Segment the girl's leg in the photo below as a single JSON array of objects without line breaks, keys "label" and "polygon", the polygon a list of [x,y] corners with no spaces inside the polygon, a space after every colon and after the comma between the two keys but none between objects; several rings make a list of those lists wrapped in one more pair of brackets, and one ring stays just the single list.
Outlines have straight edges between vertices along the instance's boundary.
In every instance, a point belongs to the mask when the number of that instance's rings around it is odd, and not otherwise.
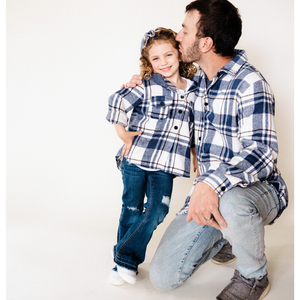
[{"label": "girl's leg", "polygon": [[147,246],[157,225],[161,223],[169,210],[169,205],[172,191],[173,181],[173,175],[158,171],[153,172],[147,172],[148,177],[147,182],[147,201],[144,207],[143,213],[135,221],[120,241],[114,246],[115,261],[119,266],[124,267],[130,270],[137,271],[138,265],[144,261]]},{"label": "girl's leg", "polygon": [[136,221],[143,212],[144,204],[144,200],[146,192],[147,184],[147,173],[143,170],[135,165],[130,163],[125,159],[123,159],[121,167],[123,184],[122,207],[119,223],[117,241],[118,242],[122,239],[128,230]]},{"label": "girl's leg", "polygon": [[[124,158],[120,166],[120,169],[122,173],[123,187],[122,204],[122,208],[120,216],[118,230],[117,239],[117,243],[121,240],[128,230],[135,222],[143,212],[144,200],[146,192],[147,184],[147,175],[145,171],[135,165],[130,163]],[[117,273],[117,266],[114,266],[110,281],[114,284],[120,285],[120,279]]]}]

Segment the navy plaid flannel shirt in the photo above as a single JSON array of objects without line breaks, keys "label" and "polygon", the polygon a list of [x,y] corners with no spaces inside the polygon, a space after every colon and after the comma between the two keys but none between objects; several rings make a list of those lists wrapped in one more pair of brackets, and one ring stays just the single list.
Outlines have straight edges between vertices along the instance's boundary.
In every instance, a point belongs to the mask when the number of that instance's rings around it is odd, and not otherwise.
[{"label": "navy plaid flannel shirt", "polygon": [[[158,169],[178,176],[189,177],[190,173],[190,151],[193,132],[193,105],[195,98],[194,91],[198,88],[192,81],[190,88],[185,92],[181,94],[177,90],[168,80],[164,80],[160,74],[152,74],[151,80],[143,80],[143,84],[133,88],[128,88],[122,89],[110,96],[108,113],[106,118],[109,122],[118,124],[128,128],[127,131],[137,131],[142,130],[143,134],[134,137],[133,143],[126,159],[130,162],[138,166],[153,169]],[[121,154],[123,146],[117,153],[117,159]],[[130,119],[128,123],[128,113],[131,112]]]},{"label": "navy plaid flannel shirt", "polygon": [[[193,80],[199,83],[194,106],[194,129],[196,149],[200,174],[193,184],[202,181],[212,187],[219,197],[235,186],[245,187],[258,181],[270,183],[277,192],[280,203],[280,209],[277,218],[286,207],[288,202],[288,194],[286,185],[276,166],[278,150],[274,116],[275,112],[275,102],[273,94],[269,85],[260,73],[251,65],[247,62],[246,53],[242,50],[236,50],[234,58],[229,62],[215,75],[211,83],[207,88],[205,73],[200,69]],[[178,214],[187,213],[191,191],[184,206]]]}]

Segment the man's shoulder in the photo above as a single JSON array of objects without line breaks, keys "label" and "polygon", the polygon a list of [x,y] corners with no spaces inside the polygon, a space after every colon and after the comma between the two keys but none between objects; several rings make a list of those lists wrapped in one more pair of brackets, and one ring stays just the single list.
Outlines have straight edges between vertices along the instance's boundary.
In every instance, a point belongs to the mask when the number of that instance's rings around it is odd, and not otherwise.
[{"label": "man's shoulder", "polygon": [[248,61],[246,54],[244,50],[236,50],[236,57],[234,57],[233,61],[237,64],[232,67],[236,70],[236,71],[235,75],[233,79],[236,80],[244,80],[252,84],[258,81],[265,81],[265,79],[258,69],[256,68],[250,63]]},{"label": "man's shoulder", "polygon": [[237,73],[233,76],[231,80],[235,90],[237,90],[241,93],[243,93],[250,88],[251,89],[259,89],[263,90],[267,89],[269,90],[270,88],[268,83],[259,70],[258,70],[251,64],[247,62],[245,62],[240,68]]}]

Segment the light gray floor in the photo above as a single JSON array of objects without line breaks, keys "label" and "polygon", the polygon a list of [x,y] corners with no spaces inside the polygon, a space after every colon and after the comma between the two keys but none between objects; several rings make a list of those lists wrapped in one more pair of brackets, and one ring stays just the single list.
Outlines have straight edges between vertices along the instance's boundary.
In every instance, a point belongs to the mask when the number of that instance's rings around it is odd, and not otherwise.
[{"label": "light gray floor", "polygon": [[[216,295],[227,285],[235,269],[235,263],[224,266],[218,266],[209,262],[197,271],[185,284],[173,291],[166,293],[162,293],[154,289],[149,281],[148,270],[150,260],[162,235],[172,216],[168,215],[166,220],[157,230],[148,247],[146,260],[140,267],[137,283],[133,285],[126,284],[120,287],[112,286],[108,280],[110,270],[113,265],[110,252],[115,239],[115,235],[111,227],[102,227],[102,231],[96,226],[93,230],[52,223],[47,221],[34,223],[9,222],[7,228],[7,300],[78,300],[141,299],[145,300],[176,299],[215,299]],[[289,300],[294,299],[294,277],[293,230],[292,226],[283,226],[279,223],[266,227],[266,252],[268,259],[268,266],[269,278],[272,288],[265,300]]]}]

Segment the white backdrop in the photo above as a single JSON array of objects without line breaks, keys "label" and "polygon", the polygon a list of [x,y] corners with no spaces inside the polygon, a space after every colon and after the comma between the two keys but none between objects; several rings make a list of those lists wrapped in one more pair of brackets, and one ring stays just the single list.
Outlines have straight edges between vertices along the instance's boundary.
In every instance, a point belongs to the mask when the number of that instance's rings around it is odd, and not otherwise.
[{"label": "white backdrop", "polygon": [[[116,169],[114,156],[121,145],[112,125],[105,120],[108,97],[135,74],[139,73],[139,50],[141,38],[146,31],[161,26],[179,31],[184,18],[185,7],[190,1],[176,0],[116,0],[112,1],[100,0],[7,0],[7,223],[8,229],[19,224],[31,223],[42,224],[99,235],[102,243],[106,243],[105,235],[100,235],[103,229],[111,236],[115,235],[120,209],[122,186],[120,172]],[[243,34],[237,48],[245,49],[250,62],[260,70],[272,87],[276,98],[276,119],[280,153],[278,165],[289,188],[290,206],[269,232],[276,235],[278,231],[293,231],[294,173],[294,119],[294,74],[293,59],[294,53],[293,0],[231,0],[239,8],[243,22]],[[155,237],[159,238],[174,215],[183,204],[194,177],[190,179],[176,178],[170,212],[165,221],[158,229]]]}]

